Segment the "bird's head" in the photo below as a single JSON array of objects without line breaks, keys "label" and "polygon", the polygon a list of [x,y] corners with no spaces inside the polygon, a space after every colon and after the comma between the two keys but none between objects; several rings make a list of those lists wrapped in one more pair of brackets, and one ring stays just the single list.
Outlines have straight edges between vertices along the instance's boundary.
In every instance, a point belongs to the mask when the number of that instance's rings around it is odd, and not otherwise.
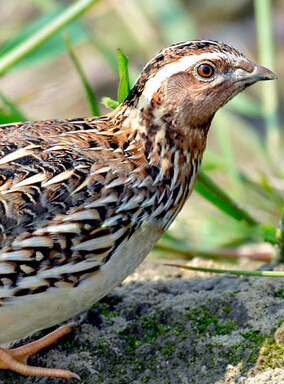
[{"label": "bird's head", "polygon": [[185,127],[196,127],[208,125],[217,110],[248,86],[260,80],[276,79],[276,75],[269,70],[252,62],[236,49],[224,43],[213,41],[205,41],[201,40],[175,44],[170,46],[161,51],[146,65],[131,91],[125,103],[144,111],[148,111],[156,120],[170,114],[172,120],[176,120]]}]

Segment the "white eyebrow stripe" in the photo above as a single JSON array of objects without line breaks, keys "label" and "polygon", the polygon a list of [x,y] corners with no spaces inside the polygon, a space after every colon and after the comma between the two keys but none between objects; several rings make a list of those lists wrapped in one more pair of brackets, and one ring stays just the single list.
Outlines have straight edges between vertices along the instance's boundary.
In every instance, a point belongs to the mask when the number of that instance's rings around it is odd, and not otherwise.
[{"label": "white eyebrow stripe", "polygon": [[[138,108],[144,106],[150,102],[153,95],[159,88],[164,81],[171,76],[176,73],[181,72],[187,69],[191,66],[200,61],[205,59],[210,61],[216,59],[228,58],[228,54],[224,54],[220,52],[205,52],[198,55],[193,54],[189,56],[185,56],[181,57],[178,61],[168,64],[163,67],[147,81],[144,89],[140,97]],[[232,60],[237,60],[237,56],[230,54]]]}]

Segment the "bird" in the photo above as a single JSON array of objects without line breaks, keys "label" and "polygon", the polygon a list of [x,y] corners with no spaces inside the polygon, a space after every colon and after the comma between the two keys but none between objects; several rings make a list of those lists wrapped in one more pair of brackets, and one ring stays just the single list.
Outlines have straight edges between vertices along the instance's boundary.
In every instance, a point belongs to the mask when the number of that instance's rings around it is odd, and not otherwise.
[{"label": "bird", "polygon": [[271,80],[277,77],[272,71],[249,60],[240,51],[228,44],[212,40],[195,40],[171,45],[158,52],[145,66],[124,102],[108,114],[97,117],[14,123],[0,126],[0,303],[0,369],[8,369],[27,376],[34,375],[79,380],[78,374],[65,370],[28,366],[27,358],[71,331],[75,324],[67,324],[41,339],[16,349],[9,348],[11,342],[63,322],[86,309],[106,295],[135,270],[175,219],[193,190],[201,163],[211,122],[217,110],[247,87],[261,80]]}]

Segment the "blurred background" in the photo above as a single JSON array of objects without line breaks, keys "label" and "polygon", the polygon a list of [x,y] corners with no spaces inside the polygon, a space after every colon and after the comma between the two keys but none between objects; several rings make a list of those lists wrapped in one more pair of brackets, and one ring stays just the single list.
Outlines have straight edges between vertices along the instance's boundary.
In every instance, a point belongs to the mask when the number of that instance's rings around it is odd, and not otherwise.
[{"label": "blurred background", "polygon": [[284,34],[284,2],[264,0],[238,0],[234,1],[212,0],[99,0],[57,33],[30,53],[1,71],[6,56],[27,38],[34,35],[58,16],[80,1],[62,0],[0,0],[0,104],[0,122],[5,123],[20,120],[40,120],[56,118],[71,118],[92,115],[80,77],[68,52],[62,34],[66,30],[77,57],[96,98],[101,115],[110,111],[99,102],[103,96],[117,98],[118,77],[117,48],[121,48],[129,60],[130,84],[134,82],[146,62],[159,50],[172,43],[194,39],[213,39],[227,42],[242,51],[248,58],[274,70],[279,77],[279,81],[254,85],[236,98],[217,113],[212,126],[203,163],[203,170],[222,191],[244,207],[251,219],[237,215],[237,209],[231,214],[226,207],[226,199],[218,203],[211,189],[200,183],[178,218],[159,244],[153,256],[191,259],[196,255],[201,256],[206,265],[219,260],[242,263],[256,259],[260,261],[271,261],[283,254],[283,233],[280,224],[283,207],[284,171],[283,154]]}]

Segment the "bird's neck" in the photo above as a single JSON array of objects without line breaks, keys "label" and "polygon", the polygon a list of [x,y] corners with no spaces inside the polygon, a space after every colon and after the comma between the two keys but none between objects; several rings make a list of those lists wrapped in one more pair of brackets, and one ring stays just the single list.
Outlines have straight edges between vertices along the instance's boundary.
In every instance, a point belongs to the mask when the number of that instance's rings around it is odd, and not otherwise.
[{"label": "bird's neck", "polygon": [[184,111],[176,105],[171,104],[167,105],[158,96],[147,103],[139,103],[135,106],[129,106],[123,103],[115,117],[120,120],[121,133],[125,137],[143,152],[144,156],[144,161],[149,165],[166,167],[166,165],[182,168],[186,167],[193,159],[200,162],[206,146],[207,134],[211,123],[212,117],[198,124],[194,123],[191,124],[186,121]]},{"label": "bird's neck", "polygon": [[182,124],[182,117],[176,109],[167,109],[159,101],[155,104],[144,105],[140,108],[123,104],[114,112],[111,127],[120,127],[119,131],[114,131],[125,156],[132,164],[133,168],[132,174],[133,182],[139,184],[138,178],[142,184],[154,189],[158,200],[160,209],[162,210],[162,201],[165,210],[162,225],[163,229],[168,228],[192,192],[205,148],[207,135],[211,120],[201,126],[186,126]]}]

